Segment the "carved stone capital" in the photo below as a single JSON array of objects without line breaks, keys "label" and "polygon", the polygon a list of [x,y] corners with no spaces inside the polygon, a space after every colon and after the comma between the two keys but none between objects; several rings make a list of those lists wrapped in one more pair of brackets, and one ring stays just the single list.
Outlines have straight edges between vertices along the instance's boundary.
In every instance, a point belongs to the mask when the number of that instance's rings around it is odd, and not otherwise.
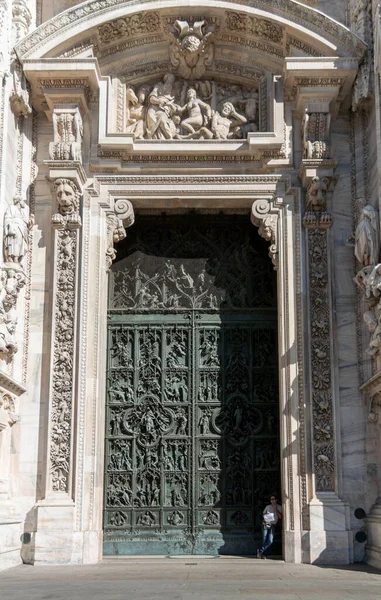
[{"label": "carved stone capital", "polygon": [[254,201],[251,211],[251,222],[259,228],[258,232],[260,236],[270,243],[269,255],[276,270],[278,267],[278,214],[274,209],[273,204],[270,200],[264,199],[259,199]]},{"label": "carved stone capital", "polygon": [[135,218],[133,206],[129,200],[125,198],[118,198],[114,204],[114,212],[107,214],[107,236],[108,244],[106,252],[106,269],[109,271],[116,256],[117,252],[113,245],[126,238],[126,229],[133,225]]}]

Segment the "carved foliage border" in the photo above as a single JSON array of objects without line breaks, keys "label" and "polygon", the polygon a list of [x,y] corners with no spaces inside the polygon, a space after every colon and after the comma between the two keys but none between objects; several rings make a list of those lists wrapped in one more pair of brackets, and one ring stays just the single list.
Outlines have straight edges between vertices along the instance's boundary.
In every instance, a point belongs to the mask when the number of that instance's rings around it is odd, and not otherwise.
[{"label": "carved foliage border", "polygon": [[310,318],[311,383],[312,387],[313,452],[316,491],[335,491],[335,461],[332,379],[332,360],[330,342],[332,334],[330,316],[329,272],[328,261],[328,231],[324,228],[312,228],[307,230],[308,242]]},{"label": "carved foliage border", "polygon": [[64,228],[56,230],[56,254],[57,258],[56,271],[56,287],[54,313],[54,324],[52,392],[51,436],[50,463],[53,491],[68,492],[70,467],[73,398],[74,386],[74,359],[76,276],[76,258],[78,242],[78,231]]}]

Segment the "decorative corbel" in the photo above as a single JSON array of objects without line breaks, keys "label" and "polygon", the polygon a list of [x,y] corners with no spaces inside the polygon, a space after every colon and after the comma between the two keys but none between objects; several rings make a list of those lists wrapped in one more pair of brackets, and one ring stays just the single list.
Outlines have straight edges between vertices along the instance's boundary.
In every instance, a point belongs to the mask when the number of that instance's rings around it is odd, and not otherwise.
[{"label": "decorative corbel", "polygon": [[258,232],[260,236],[270,243],[269,255],[276,271],[278,268],[278,219],[278,214],[273,212],[273,206],[271,201],[266,199],[258,199],[252,204],[251,215],[251,223],[259,228]]},{"label": "decorative corbel", "polygon": [[114,204],[114,212],[107,214],[107,234],[108,244],[106,252],[106,269],[109,271],[116,256],[117,252],[113,245],[126,238],[126,229],[133,225],[135,218],[133,206],[131,202],[125,198],[118,198]]}]

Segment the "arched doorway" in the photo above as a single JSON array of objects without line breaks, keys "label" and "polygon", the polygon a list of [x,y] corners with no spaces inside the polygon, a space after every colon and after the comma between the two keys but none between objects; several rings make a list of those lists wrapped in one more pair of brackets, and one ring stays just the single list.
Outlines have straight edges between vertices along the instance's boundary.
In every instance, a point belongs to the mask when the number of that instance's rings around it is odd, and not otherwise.
[{"label": "arched doorway", "polygon": [[276,277],[268,253],[268,246],[258,235],[246,216],[191,214],[181,216],[141,216],[118,249],[118,260],[112,268],[109,293],[106,446],[104,508],[104,554],[253,554],[259,545],[261,511],[268,494],[280,487]]}]

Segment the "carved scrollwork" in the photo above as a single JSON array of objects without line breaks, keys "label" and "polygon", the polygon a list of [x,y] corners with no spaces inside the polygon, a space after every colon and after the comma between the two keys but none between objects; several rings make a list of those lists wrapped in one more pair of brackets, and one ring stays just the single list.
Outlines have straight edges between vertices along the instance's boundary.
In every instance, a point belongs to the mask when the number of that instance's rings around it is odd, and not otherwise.
[{"label": "carved scrollwork", "polygon": [[108,213],[106,218],[107,222],[107,238],[106,263],[106,269],[109,271],[118,253],[113,245],[123,240],[127,236],[126,229],[133,225],[135,218],[133,206],[129,200],[125,198],[118,198],[114,204],[114,213]]},{"label": "carved scrollwork", "polygon": [[276,270],[279,264],[278,253],[278,234],[277,230],[278,220],[278,215],[271,212],[272,208],[272,205],[270,201],[265,199],[258,199],[253,203],[251,213],[251,221],[255,226],[259,227],[258,234],[267,241],[270,242],[269,255]]}]

